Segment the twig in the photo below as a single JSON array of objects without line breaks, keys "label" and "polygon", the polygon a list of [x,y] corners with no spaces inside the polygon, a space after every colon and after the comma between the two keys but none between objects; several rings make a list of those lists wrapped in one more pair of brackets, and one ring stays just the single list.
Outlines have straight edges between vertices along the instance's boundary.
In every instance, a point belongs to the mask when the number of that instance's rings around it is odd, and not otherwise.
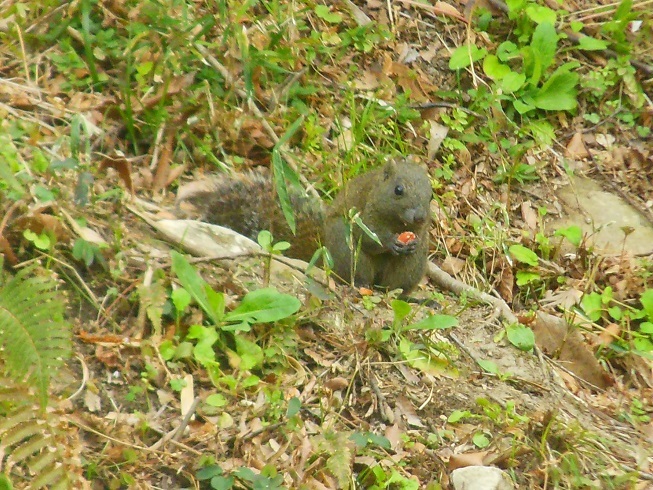
[{"label": "twig", "polygon": [[85,387],[90,376],[88,367],[80,355],[76,355],[76,357],[79,361],[82,367],[82,372],[83,376],[82,381],[79,388],[65,400],[70,401],[75,399],[82,392]]},{"label": "twig", "polygon": [[441,287],[458,295],[465,294],[473,298],[490,305],[497,309],[501,317],[511,324],[518,323],[518,319],[504,300],[490,295],[464,283],[454,278],[445,272],[433,263],[429,262],[428,267],[428,276],[433,280]]}]

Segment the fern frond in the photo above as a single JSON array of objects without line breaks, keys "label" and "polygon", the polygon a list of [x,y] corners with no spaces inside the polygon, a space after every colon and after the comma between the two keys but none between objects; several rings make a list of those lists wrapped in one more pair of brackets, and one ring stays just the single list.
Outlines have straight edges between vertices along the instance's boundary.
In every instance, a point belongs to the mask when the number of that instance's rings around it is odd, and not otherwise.
[{"label": "fern frond", "polygon": [[57,290],[57,283],[50,277],[40,276],[35,268],[28,268],[23,270],[0,287],[0,345],[3,349],[0,355],[7,373],[16,380],[25,379],[39,390],[41,406],[46,406],[50,377],[65,358],[69,357],[71,350],[71,330],[69,324],[63,318],[64,304],[60,294]]},{"label": "fern frond", "polygon": [[[81,470],[78,454],[80,444],[78,439],[72,440],[76,435],[66,430],[64,419],[49,411],[42,411],[38,403],[38,397],[33,390],[23,385],[12,378],[0,377],[0,458],[0,466],[6,476],[10,476],[17,488],[28,488],[32,489],[51,488],[68,489],[79,488],[84,480],[79,477]],[[18,484],[23,481],[27,486]]]}]

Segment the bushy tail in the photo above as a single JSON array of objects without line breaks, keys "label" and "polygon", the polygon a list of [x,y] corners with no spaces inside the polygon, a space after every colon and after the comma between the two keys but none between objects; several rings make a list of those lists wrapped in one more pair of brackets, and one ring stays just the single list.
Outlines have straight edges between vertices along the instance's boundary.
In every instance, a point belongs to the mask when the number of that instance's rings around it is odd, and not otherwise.
[{"label": "bushy tail", "polygon": [[281,210],[272,181],[266,176],[254,172],[231,177],[223,176],[187,184],[180,188],[177,197],[177,208],[180,215],[227,227],[255,241],[260,230],[270,230],[275,241],[288,241],[293,245],[287,252],[288,256],[308,261],[319,246],[321,229],[324,218],[324,210],[320,200],[306,195],[294,188],[288,189],[296,220],[296,235],[292,233]]}]

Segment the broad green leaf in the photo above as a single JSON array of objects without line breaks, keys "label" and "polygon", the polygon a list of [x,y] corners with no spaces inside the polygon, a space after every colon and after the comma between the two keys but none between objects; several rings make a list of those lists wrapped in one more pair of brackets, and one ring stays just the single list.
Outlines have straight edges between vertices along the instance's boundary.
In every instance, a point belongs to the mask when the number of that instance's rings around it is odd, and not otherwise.
[{"label": "broad green leaf", "polygon": [[608,313],[612,319],[616,321],[620,321],[623,317],[623,312],[621,308],[617,306],[613,306],[613,307],[608,308]]},{"label": "broad green leaf", "polygon": [[240,357],[241,361],[239,365],[239,369],[249,371],[255,368],[261,367],[264,359],[263,350],[256,344],[248,340],[242,335],[236,335],[235,337],[236,351]]},{"label": "broad green leaf", "polygon": [[399,326],[400,324],[411,311],[412,309],[410,305],[406,301],[396,299],[391,302],[391,306],[394,312],[394,325]]},{"label": "broad green leaf", "polygon": [[510,41],[506,41],[501,43],[497,49],[496,54],[499,60],[503,62],[509,61],[513,59],[521,56],[519,48],[516,44]]},{"label": "broad green leaf", "polygon": [[[190,265],[184,256],[175,251],[171,251],[172,263],[172,268],[182,285],[215,324],[219,324],[222,320],[222,311],[214,309],[214,305],[217,303],[214,294],[210,300],[207,293],[208,285],[199,274],[194,267]],[[223,293],[214,293],[218,295]]]},{"label": "broad green leaf", "polygon": [[466,410],[465,411],[461,410],[454,410],[447,419],[448,424],[449,423],[456,423],[462,420],[471,416],[471,412]]},{"label": "broad green leaf", "polygon": [[317,5],[314,10],[317,16],[325,21],[329,23],[336,24],[342,22],[343,18],[340,14],[332,12],[328,6],[324,5]]},{"label": "broad green leaf", "polygon": [[539,62],[543,70],[549,67],[552,63],[555,57],[558,39],[559,37],[552,23],[545,22],[538,25],[533,34],[531,45],[532,52]]},{"label": "broad green leaf", "polygon": [[529,112],[534,110],[536,108],[535,106],[525,102],[521,99],[517,99],[513,101],[513,105],[516,110],[517,110],[519,114],[523,115]]},{"label": "broad green leaf", "polygon": [[554,236],[561,236],[565,238],[573,245],[577,247],[580,245],[583,235],[582,229],[576,225],[572,225],[565,228],[558,229],[554,234]]},{"label": "broad green leaf", "polygon": [[647,289],[641,294],[640,301],[644,310],[649,321],[653,321],[653,289]]},{"label": "broad green leaf", "polygon": [[172,359],[174,355],[176,348],[171,340],[164,340],[159,346],[159,351],[163,359],[167,361]]},{"label": "broad green leaf", "polygon": [[578,49],[589,51],[604,50],[608,48],[608,43],[602,40],[597,39],[589,36],[581,36],[578,43]]},{"label": "broad green leaf", "polygon": [[520,324],[514,324],[506,327],[506,331],[507,337],[511,344],[523,351],[531,351],[535,345],[534,332],[529,328]]},{"label": "broad green leaf", "polygon": [[481,60],[487,53],[486,49],[481,49],[475,46],[462,45],[455,50],[452,54],[449,63],[449,68],[452,70],[457,70],[465,68],[471,65],[471,63]]},{"label": "broad green leaf", "polygon": [[217,332],[212,328],[199,325],[192,325],[189,329],[187,336],[188,339],[196,339],[197,343],[193,349],[193,354],[196,361],[203,365],[215,362],[216,356],[213,347],[218,338]]},{"label": "broad green leaf", "polygon": [[173,304],[177,313],[179,314],[183,313],[190,304],[192,298],[188,291],[182,287],[173,290],[170,296]]},{"label": "broad green leaf", "polygon": [[195,477],[199,480],[206,480],[223,474],[223,469],[218,465],[214,464],[202,468],[197,471]]},{"label": "broad green leaf", "polygon": [[298,414],[301,408],[301,401],[298,397],[294,396],[289,400],[287,409],[286,413],[286,417],[290,418]]},{"label": "broad green leaf", "polygon": [[536,107],[545,110],[551,110],[555,111],[562,110],[572,110],[577,107],[577,90],[576,88],[579,78],[578,74],[570,72],[566,70],[561,70],[562,67],[553,73],[534,97],[533,102]]},{"label": "broad green leaf", "polygon": [[556,21],[556,12],[553,10],[547,7],[539,5],[533,3],[528,5],[525,10],[528,17],[534,22],[540,25],[545,24],[549,24],[554,25]]},{"label": "broad green leaf", "polygon": [[267,230],[261,230],[257,237],[257,241],[263,250],[268,251],[270,250],[272,243],[272,237],[271,233]]},{"label": "broad green leaf", "polygon": [[425,330],[446,329],[454,327],[458,325],[458,319],[452,316],[441,314],[435,314],[429,316],[418,322],[407,326],[403,330]]},{"label": "broad green leaf", "polygon": [[495,80],[500,80],[512,72],[509,66],[502,64],[499,60],[497,56],[493,55],[487,55],[483,61],[483,69],[487,76]]},{"label": "broad green leaf", "polygon": [[633,344],[638,351],[643,352],[653,352],[653,342],[649,338],[641,337],[634,337],[633,340]]},{"label": "broad green leaf", "polygon": [[500,86],[504,94],[510,94],[517,91],[523,87],[526,81],[526,77],[523,73],[511,72],[500,81]]},{"label": "broad green leaf", "polygon": [[521,270],[516,272],[516,284],[521,287],[535,282],[541,280],[540,274],[530,271],[525,271]]},{"label": "broad green leaf", "polygon": [[598,293],[592,292],[584,295],[581,301],[581,306],[583,310],[590,320],[594,322],[598,321],[602,317],[603,305],[601,297]]},{"label": "broad green leaf", "polygon": [[246,295],[239,306],[225,316],[225,320],[232,322],[243,321],[249,323],[267,323],[277,321],[288,317],[295,313],[299,310],[301,303],[298,299],[291,295],[280,293],[275,288],[264,288],[250,292]]},{"label": "broad green leaf", "polygon": [[640,332],[645,333],[649,335],[653,335],[653,323],[649,322],[643,322],[640,326]]},{"label": "broad green leaf", "polygon": [[519,244],[516,244],[509,247],[509,255],[519,262],[524,263],[531,266],[537,266],[539,262],[537,255],[531,250]]},{"label": "broad green leaf", "polygon": [[490,440],[487,436],[487,435],[481,432],[478,432],[473,435],[472,441],[478,448],[482,449],[485,448],[490,445]]},{"label": "broad green leaf", "polygon": [[402,338],[398,346],[400,354],[408,363],[411,367],[432,375],[440,375],[446,371],[451,376],[453,368],[445,357],[437,357],[423,350],[418,349],[416,345],[405,338]]},{"label": "broad green leaf", "polygon": [[228,402],[225,396],[221,394],[217,393],[216,393],[209,395],[206,399],[206,403],[211,406],[216,407],[221,407],[226,406]]},{"label": "broad green leaf", "polygon": [[499,374],[499,370],[498,366],[495,362],[488,360],[482,359],[478,359],[477,362],[482,369],[487,372],[493,374],[497,375]]}]

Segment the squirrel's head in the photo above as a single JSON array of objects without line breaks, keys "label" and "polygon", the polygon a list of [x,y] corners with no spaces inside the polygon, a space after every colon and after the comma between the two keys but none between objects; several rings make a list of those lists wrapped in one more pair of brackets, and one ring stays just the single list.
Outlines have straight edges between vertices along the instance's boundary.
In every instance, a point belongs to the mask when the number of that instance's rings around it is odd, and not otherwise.
[{"label": "squirrel's head", "polygon": [[378,202],[378,211],[385,215],[388,221],[392,220],[399,231],[412,231],[420,228],[430,217],[430,203],[432,196],[432,190],[429,176],[425,168],[417,164],[402,159],[389,161],[383,168],[383,179],[384,185],[378,190],[382,197]]}]

